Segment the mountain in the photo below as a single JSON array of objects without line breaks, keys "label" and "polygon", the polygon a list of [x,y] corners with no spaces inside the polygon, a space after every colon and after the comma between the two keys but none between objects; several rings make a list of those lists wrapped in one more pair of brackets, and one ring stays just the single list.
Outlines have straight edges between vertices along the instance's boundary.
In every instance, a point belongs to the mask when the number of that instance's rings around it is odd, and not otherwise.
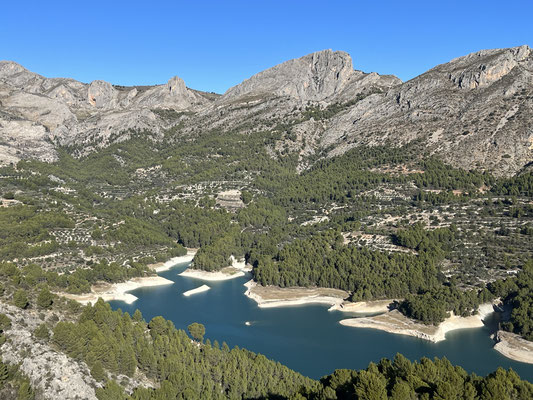
[{"label": "mountain", "polygon": [[359,93],[361,89],[373,85],[377,85],[381,87],[390,87],[402,82],[394,76],[381,76],[375,73],[367,74],[353,69],[351,57],[346,52],[327,50],[323,50],[303,57],[285,62],[255,75],[238,85],[231,88],[222,96],[221,100],[226,101],[245,96],[273,95],[279,97],[287,96],[300,102],[315,101],[348,101]]},{"label": "mountain", "polygon": [[101,80],[86,84],[70,79],[42,77],[11,61],[0,62],[0,156],[4,164],[24,158],[36,158],[48,161],[56,159],[56,145],[79,146],[81,156],[113,142],[127,140],[133,132],[148,132],[154,140],[162,140],[164,131],[173,128],[185,137],[214,129],[252,134],[262,130],[277,130],[281,124],[286,126],[272,150],[286,148],[300,155],[300,170],[308,167],[308,155],[334,156],[360,145],[401,145],[415,141],[423,152],[437,155],[452,165],[468,169],[487,170],[498,176],[510,176],[529,168],[533,158],[533,128],[530,123],[533,109],[533,53],[528,46],[480,51],[437,66],[404,84],[396,77],[353,70],[351,57],[346,52],[325,50],[285,62],[257,74],[230,89],[221,96],[189,89],[179,77],[172,78],[164,85],[128,87],[115,86]]},{"label": "mountain", "polygon": [[21,158],[36,158],[50,162],[57,158],[52,142],[64,145],[92,142],[101,147],[107,146],[119,133],[120,140],[126,140],[130,130],[146,130],[158,133],[167,126],[166,120],[156,113],[158,108],[180,111],[187,110],[195,110],[211,102],[212,95],[188,89],[182,79],[176,76],[163,85],[130,87],[114,86],[107,82],[99,80],[86,84],[71,79],[59,78],[46,78],[27,70],[18,64],[10,61],[0,61],[0,133],[2,140],[0,147],[0,156],[4,163],[15,162]]},{"label": "mountain", "polygon": [[533,53],[527,45],[515,48],[480,51],[437,66],[416,78],[392,88],[386,94],[368,97],[343,114],[331,121],[322,138],[322,146],[335,146],[331,154],[339,154],[352,147],[363,144],[374,145],[386,143],[401,144],[419,140],[427,151],[438,155],[452,164],[466,169],[475,168],[486,169],[497,175],[514,175],[533,161],[533,127],[531,120],[533,113]]}]

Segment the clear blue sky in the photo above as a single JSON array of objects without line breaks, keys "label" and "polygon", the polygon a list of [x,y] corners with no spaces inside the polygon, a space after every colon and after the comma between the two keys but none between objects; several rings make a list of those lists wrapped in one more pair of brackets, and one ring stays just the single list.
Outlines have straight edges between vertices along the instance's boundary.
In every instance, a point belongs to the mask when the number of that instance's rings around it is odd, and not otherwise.
[{"label": "clear blue sky", "polygon": [[13,60],[36,72],[49,77],[71,77],[85,82],[100,79],[123,85],[164,83],[175,74],[183,78],[188,86],[200,90],[222,92],[257,72],[289,59],[323,49],[343,50],[351,54],[356,69],[394,75],[407,80],[438,64],[468,53],[486,48],[510,47],[525,44],[533,45],[533,0],[479,1],[474,0],[452,1],[340,1],[332,0],[314,1],[268,0],[230,1],[98,1],[19,1],[3,1],[0,22],[0,59]]}]

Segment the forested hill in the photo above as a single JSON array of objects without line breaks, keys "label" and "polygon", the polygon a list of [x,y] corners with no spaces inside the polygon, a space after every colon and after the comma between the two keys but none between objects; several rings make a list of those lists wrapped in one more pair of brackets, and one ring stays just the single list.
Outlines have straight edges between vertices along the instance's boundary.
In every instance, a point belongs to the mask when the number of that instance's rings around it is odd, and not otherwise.
[{"label": "forested hill", "polygon": [[520,335],[527,340],[533,341],[533,261],[529,261],[518,274],[516,279],[509,279],[502,281],[497,281],[490,284],[489,287],[492,292],[503,299],[503,304],[509,307],[511,311],[510,319],[502,324],[503,329]]},{"label": "forested hill", "polygon": [[[0,236],[0,257],[23,266],[38,262],[50,286],[73,293],[87,292],[96,281],[116,282],[148,273],[146,265],[185,253],[185,247],[199,248],[193,266],[209,271],[222,269],[231,263],[231,256],[244,257],[253,267],[254,279],[264,285],[333,287],[349,291],[353,301],[392,298],[408,299],[401,311],[429,323],[438,323],[452,310],[463,316],[476,311],[477,304],[490,298],[483,282],[506,278],[509,271],[517,271],[531,258],[533,177],[530,173],[507,179],[495,177],[489,174],[452,168],[436,158],[422,155],[416,144],[400,148],[384,147],[356,148],[341,156],[318,161],[306,171],[298,172],[297,159],[289,153],[272,158],[263,146],[273,140],[272,133],[257,134],[245,143],[249,151],[242,152],[242,135],[207,132],[193,141],[160,145],[140,136],[79,159],[71,156],[72,148],[63,149],[58,163],[20,162],[16,168],[5,167],[2,172],[7,207],[0,209],[0,215],[6,228]],[[447,305],[430,315],[414,310],[427,302],[417,300],[415,296],[444,298]],[[225,209],[218,197],[230,188],[241,195],[236,208]],[[217,148],[217,157],[212,156],[212,148]]]},{"label": "forested hill", "polygon": [[[414,374],[402,384],[382,365],[365,372],[342,372],[344,384],[335,384],[339,372],[319,384],[244,350],[231,350],[213,343],[198,347],[163,318],[144,323],[139,316],[126,316],[102,304],[82,312],[76,304],[50,296],[50,291],[87,292],[93,283],[122,281],[150,273],[148,264],[185,253],[185,247],[200,247],[194,261],[195,267],[213,271],[228,265],[232,256],[244,256],[253,266],[254,278],[263,284],[341,287],[351,292],[352,300],[405,297],[399,310],[426,323],[438,323],[452,311],[463,316],[474,312],[479,303],[498,296],[517,311],[505,328],[530,338],[527,315],[531,315],[531,302],[527,299],[533,231],[531,200],[533,186],[531,173],[505,179],[478,172],[455,169],[432,157],[421,156],[416,145],[401,148],[379,147],[354,149],[341,156],[317,162],[308,171],[298,172],[296,159],[288,153],[273,159],[263,148],[273,137],[267,132],[248,142],[250,151],[242,152],[241,135],[210,132],[191,142],[160,146],[139,136],[86,157],[74,158],[66,147],[57,163],[25,162],[1,169],[2,191],[0,250],[1,304],[15,304],[22,316],[33,323],[25,327],[2,318],[6,338],[21,329],[31,330],[28,337],[67,354],[70,359],[86,363],[95,380],[103,383],[110,373],[121,377],[97,392],[101,399],[120,398],[125,390],[141,399],[205,392],[212,396],[320,398],[334,390],[341,399],[345,390],[372,391],[390,396],[407,391],[422,398],[461,387],[472,399],[500,389],[512,396],[531,390],[512,373],[499,372],[485,379],[470,376],[440,360],[436,365],[447,373],[419,378],[435,368],[427,360],[413,366]],[[34,390],[22,373],[6,365],[6,394],[16,386],[27,392]],[[240,201],[226,209],[220,195],[231,189],[240,193]],[[137,372],[161,383],[159,390],[139,385]],[[45,316],[51,306],[61,310],[62,320]],[[24,317],[36,309],[43,311],[44,321]],[[233,376],[220,371],[221,365],[234,365]],[[255,375],[272,377],[256,383]],[[213,146],[218,147],[217,157],[210,157]],[[17,355],[24,347],[13,348]],[[173,355],[158,359],[157,354]]]}]

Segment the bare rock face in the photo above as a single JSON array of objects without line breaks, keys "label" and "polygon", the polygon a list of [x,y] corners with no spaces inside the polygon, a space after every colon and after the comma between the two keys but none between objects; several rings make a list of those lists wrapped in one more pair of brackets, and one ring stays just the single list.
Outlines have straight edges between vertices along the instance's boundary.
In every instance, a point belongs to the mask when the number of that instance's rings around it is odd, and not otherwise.
[{"label": "bare rock face", "polygon": [[490,84],[499,80],[522,62],[527,61],[531,53],[531,49],[525,45],[515,48],[507,49],[503,51],[499,50],[486,50],[455,59],[450,62],[448,67],[452,67],[456,70],[450,73],[450,79],[459,87],[465,89],[472,89],[489,86]]},{"label": "bare rock face", "polygon": [[167,90],[168,89],[170,96],[175,97],[184,96],[182,95],[187,95],[187,90],[185,84],[183,80],[177,76],[175,76],[169,80],[166,85]]},{"label": "bare rock face", "polygon": [[117,103],[117,95],[116,91],[110,83],[99,80],[91,82],[87,90],[87,95],[89,103],[99,109],[104,108],[112,108],[116,107]]},{"label": "bare rock face", "polygon": [[0,81],[8,81],[14,86],[25,87],[26,91],[33,92],[36,86],[42,82],[42,77],[25,69],[25,68],[18,64],[14,62],[10,61],[0,61]]},{"label": "bare rock face", "polygon": [[135,88],[132,88],[134,89],[128,91],[126,96],[121,100],[120,105],[121,108],[127,108],[132,104],[132,100],[137,96],[138,92],[139,91]]},{"label": "bare rock face", "polygon": [[[342,94],[350,85],[361,86],[361,82],[367,75],[362,72],[353,70],[351,57],[346,52],[327,50],[323,50],[303,57],[285,62],[255,75],[227,91],[220,101],[226,101],[247,95],[252,96],[262,95],[287,96],[298,100],[303,103],[309,101],[323,101]],[[371,79],[379,78],[379,74],[374,74]],[[402,82],[396,78],[394,84]]]},{"label": "bare rock face", "polygon": [[61,125],[73,123],[76,121],[76,118],[67,105],[65,105],[62,101],[48,97],[24,92],[17,92],[3,101],[3,105],[7,111],[16,114],[25,119],[41,124],[49,131],[54,129]]},{"label": "bare rock face", "polygon": [[14,62],[10,61],[0,61],[0,79],[3,79],[17,75],[27,71],[25,68],[18,64]]},{"label": "bare rock face", "polygon": [[139,110],[128,110],[99,114],[87,120],[81,121],[70,129],[56,130],[50,135],[57,142],[67,145],[84,145],[84,151],[80,154],[86,154],[91,151],[106,147],[115,142],[119,142],[129,139],[134,131],[148,131],[152,133],[154,137],[158,137],[161,130],[162,123],[158,117],[153,112],[148,109],[141,109]]},{"label": "bare rock face", "polygon": [[36,124],[27,120],[11,120],[0,119],[0,136],[2,140],[0,144],[0,164],[6,165],[11,163],[15,164],[23,157],[38,159],[50,162],[57,160],[57,156],[53,145],[47,141],[49,135],[44,126]]},{"label": "bare rock face", "polygon": [[209,101],[200,95],[188,89],[185,85],[184,81],[180,77],[175,76],[168,81],[166,85],[160,85],[152,87],[131,100],[140,107],[148,107],[167,108],[177,110],[189,110],[198,108],[209,104]]},{"label": "bare rock face", "polygon": [[48,96],[52,99],[56,99],[61,102],[68,105],[72,105],[76,104],[77,100],[75,93],[72,87],[70,87],[66,84],[59,84],[51,89],[48,93]]}]

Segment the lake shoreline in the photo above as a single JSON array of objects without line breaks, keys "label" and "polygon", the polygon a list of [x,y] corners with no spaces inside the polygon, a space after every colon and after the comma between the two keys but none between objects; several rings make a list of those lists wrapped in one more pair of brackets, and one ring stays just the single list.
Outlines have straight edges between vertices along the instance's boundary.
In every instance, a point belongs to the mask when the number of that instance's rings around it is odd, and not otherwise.
[{"label": "lake shoreline", "polygon": [[388,312],[395,301],[398,301],[395,299],[386,299],[382,300],[364,301],[356,302],[352,302],[346,301],[340,304],[333,305],[328,311],[335,311],[356,313],[361,314],[384,313]]},{"label": "lake shoreline", "polygon": [[533,364],[533,342],[527,340],[516,334],[510,332],[499,330],[492,336],[496,342],[494,349],[507,358],[524,363]]},{"label": "lake shoreline", "polygon": [[[346,300],[350,293],[338,289],[293,287],[288,289],[274,286],[264,287],[250,279],[244,285],[246,289],[244,295],[256,302],[259,308],[269,308],[286,307],[313,304],[324,304],[332,306],[327,311],[337,311],[358,314],[377,314],[377,315],[343,319],[339,321],[342,326],[377,329],[390,333],[415,337],[435,343],[446,340],[446,334],[451,331],[484,327],[483,320],[494,311],[492,303],[481,304],[478,314],[467,317],[451,316],[437,326],[425,325],[406,317],[397,310],[391,310],[391,306],[397,299],[351,302]],[[170,280],[157,275],[156,276],[136,277],[127,281],[113,284],[102,282],[91,285],[91,292],[82,294],[56,293],[62,296],[76,301],[84,305],[93,304],[100,298],[106,301],[121,301],[127,304],[133,304],[138,298],[129,292],[142,287],[152,287],[175,284]],[[494,349],[507,358],[524,363],[533,364],[533,342],[529,342],[510,332],[498,331],[493,336],[495,342]],[[232,266],[227,267],[220,271],[210,272],[188,268],[178,275],[205,281],[223,281],[246,276],[252,269],[242,261],[233,260]],[[167,271],[178,264],[192,262],[197,249],[189,249],[186,255],[172,258],[163,263],[152,264],[148,267],[155,272]],[[203,285],[183,293],[186,297],[209,290],[210,286]]]},{"label": "lake shoreline", "polygon": [[431,325],[426,325],[403,315],[397,310],[393,310],[376,316],[346,319],[339,321],[339,323],[345,326],[360,328],[368,328],[382,330],[389,333],[411,336],[430,341],[435,343],[446,340],[446,334],[451,331],[463,329],[479,328],[484,326],[483,320],[490,314],[494,312],[492,302],[480,305],[478,314],[466,317],[455,316],[453,314],[437,326]]},{"label": "lake shoreline", "polygon": [[192,262],[196,253],[197,253],[197,249],[188,248],[186,255],[174,257],[170,259],[165,262],[152,264],[148,265],[149,268],[157,273],[158,272],[163,272],[169,270],[176,265],[181,263]]},{"label": "lake shoreline", "polygon": [[314,287],[313,288],[297,287],[282,288],[275,286],[263,286],[252,280],[243,284],[247,289],[244,294],[249,298],[255,301],[260,308],[272,308],[294,306],[310,304],[326,304],[331,306],[327,311],[336,311],[353,313],[358,314],[365,314],[384,313],[389,311],[391,304],[396,300],[392,299],[370,301],[352,302],[345,300],[349,295],[348,292],[338,289]]},{"label": "lake shoreline", "polygon": [[260,308],[271,308],[303,305],[316,303],[327,304],[333,306],[340,306],[348,295],[347,292],[336,289],[314,288],[302,288],[298,287],[292,288],[281,288],[273,286],[264,287],[251,280],[243,284],[247,289],[244,295],[255,301]]},{"label": "lake shoreline", "polygon": [[189,290],[183,293],[184,296],[188,297],[195,294],[200,293],[207,291],[211,289],[210,287],[204,284],[204,285],[201,286],[194,289]]},{"label": "lake shoreline", "polygon": [[[345,319],[338,322],[342,325],[357,328],[377,329],[394,334],[412,336],[435,343],[446,340],[446,334],[454,330],[480,328],[484,326],[484,320],[491,314],[495,312],[493,303],[484,303],[479,306],[478,314],[466,317],[452,315],[437,326],[423,324],[407,317],[395,310],[390,311],[374,316]],[[533,364],[533,342],[528,341],[513,333],[499,330],[492,336],[496,342],[493,348],[504,356],[515,361]],[[359,309],[356,302],[331,309],[350,311]],[[360,308],[368,312],[381,311],[378,304],[374,304],[375,308],[365,308],[365,301]]]},{"label": "lake shoreline", "polygon": [[137,300],[137,297],[127,292],[129,292],[142,287],[150,287],[168,285],[174,284],[174,282],[165,278],[158,276],[150,276],[146,277],[137,277],[127,281],[113,284],[102,282],[92,285],[90,293],[79,294],[57,293],[59,295],[76,301],[84,305],[93,304],[100,298],[107,302],[115,300],[124,302],[127,304],[131,304]]},{"label": "lake shoreline", "polygon": [[244,260],[235,260],[232,255],[232,264],[218,271],[208,271],[200,270],[192,268],[188,268],[179,274],[179,276],[201,280],[206,281],[223,281],[238,278],[246,275],[252,270],[250,266],[248,266]]},{"label": "lake shoreline", "polygon": [[[120,282],[112,284],[105,282],[99,282],[91,286],[91,292],[79,294],[55,293],[59,295],[79,302],[84,305],[93,304],[100,298],[106,301],[122,301],[127,304],[131,304],[137,300],[137,297],[128,292],[143,287],[149,287],[170,285],[175,283],[170,280],[157,275],[152,276],[136,277],[124,282]],[[182,256],[174,257],[162,263],[151,264],[147,267],[156,273],[170,270],[171,268],[180,263],[191,262],[197,251],[196,249],[187,249],[187,254]]]},{"label": "lake shoreline", "polygon": [[[488,338],[492,330],[483,329],[459,330],[448,335],[447,340],[435,345],[431,341],[412,340],[400,335],[385,335],[370,329],[349,329],[338,323],[342,319],[359,316],[368,310],[367,316],[375,315],[378,307],[386,306],[389,301],[352,303],[344,301],[349,295],[341,291],[341,296],[328,296],[329,305],[317,303],[317,297],[301,299],[295,304],[295,296],[305,293],[316,296],[310,289],[287,288],[279,289],[272,287],[251,293],[271,293],[262,299],[272,302],[280,292],[285,296],[285,302],[276,304],[278,308],[259,307],[256,301],[242,296],[250,288],[241,286],[251,278],[242,278],[212,283],[177,276],[188,264],[182,264],[169,272],[161,274],[175,281],[177,285],[133,292],[140,300],[130,305],[118,301],[110,303],[114,309],[120,308],[131,313],[138,307],[148,320],[160,314],[173,321],[178,326],[185,328],[193,321],[204,324],[211,335],[210,340],[226,341],[229,346],[244,344],[252,350],[286,363],[293,363],[297,371],[319,377],[323,375],[325,366],[313,366],[310,360],[302,362],[298,351],[310,351],[309,360],[319,357],[324,360],[328,368],[333,368],[342,360],[343,365],[350,365],[364,352],[366,366],[374,356],[378,359],[386,352],[393,355],[398,351],[414,359],[424,356],[431,357],[445,355],[469,371],[485,374],[500,366],[514,368],[521,376],[531,377],[533,373],[529,364],[515,361],[491,350],[495,343]],[[212,288],[207,292],[183,296],[184,292],[197,289],[205,284]],[[498,318],[494,315],[484,321],[493,326]],[[334,301],[343,312],[334,309],[330,312],[326,312],[331,305]]]}]

